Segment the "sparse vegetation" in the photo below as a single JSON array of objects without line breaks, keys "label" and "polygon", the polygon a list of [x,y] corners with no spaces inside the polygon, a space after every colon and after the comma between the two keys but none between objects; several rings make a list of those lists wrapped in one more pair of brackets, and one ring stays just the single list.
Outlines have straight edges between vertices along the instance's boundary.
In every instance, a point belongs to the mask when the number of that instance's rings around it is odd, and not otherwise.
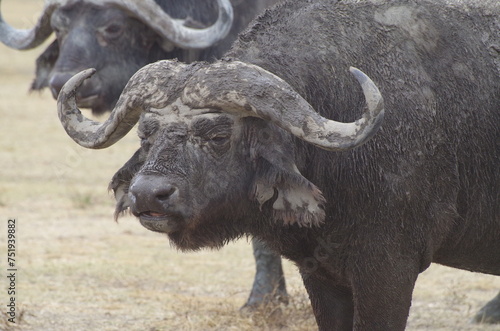
[{"label": "sparse vegetation", "polygon": [[86,192],[74,192],[70,197],[72,204],[75,208],[82,209],[86,209],[92,206],[97,200],[93,195],[92,193]]},{"label": "sparse vegetation", "polygon": [[3,312],[0,316],[0,330],[5,331],[18,331],[23,330],[25,326],[27,326],[26,322],[24,317],[26,312],[23,308],[19,308],[15,319],[15,323],[13,323],[9,320],[9,316],[4,313]]}]

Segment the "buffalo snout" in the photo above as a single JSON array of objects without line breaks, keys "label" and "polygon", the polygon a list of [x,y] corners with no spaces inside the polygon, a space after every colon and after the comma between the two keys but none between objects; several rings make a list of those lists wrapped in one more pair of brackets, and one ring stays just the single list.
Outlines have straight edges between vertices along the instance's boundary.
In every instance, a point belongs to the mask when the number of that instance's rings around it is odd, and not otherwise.
[{"label": "buffalo snout", "polygon": [[178,197],[178,188],[172,184],[164,177],[157,175],[138,175],[132,182],[130,188],[129,195],[133,203],[132,212],[137,216],[162,217],[168,215],[170,210],[174,206],[176,198]]},{"label": "buffalo snout", "polygon": [[177,187],[169,182],[167,178],[160,175],[148,175],[142,174],[135,177],[132,181],[129,191],[129,195],[131,202],[131,212],[140,219],[140,223],[149,230],[158,232],[171,233],[181,229],[183,222],[183,215],[176,210],[179,197],[179,191]]}]

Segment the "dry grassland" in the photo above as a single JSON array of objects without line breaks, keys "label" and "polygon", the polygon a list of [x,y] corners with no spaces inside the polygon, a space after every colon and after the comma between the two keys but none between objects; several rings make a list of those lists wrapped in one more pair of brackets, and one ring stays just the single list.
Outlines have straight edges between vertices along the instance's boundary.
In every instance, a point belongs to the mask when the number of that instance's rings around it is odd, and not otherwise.
[{"label": "dry grassland", "polygon": [[[33,76],[35,59],[42,49],[20,52],[0,46],[0,310],[4,312],[8,303],[6,271],[6,247],[7,219],[17,219],[17,266],[16,291],[17,313],[15,325],[7,322],[4,314],[0,315],[0,330],[50,331],[127,330],[313,330],[315,326],[306,295],[295,267],[285,261],[285,270],[292,303],[279,311],[267,310],[251,315],[240,314],[239,309],[246,299],[252,280],[254,267],[250,244],[243,239],[220,250],[183,254],[170,247],[166,237],[147,231],[130,215],[115,223],[112,218],[114,203],[112,195],[107,192],[107,184],[114,173],[132,154],[140,142],[133,133],[108,150],[89,151],[79,147],[67,137],[57,118],[55,103],[48,92],[28,94],[28,88]],[[419,277],[407,330],[500,330],[500,326],[478,326],[468,323],[474,313],[500,290],[500,279],[491,276],[471,273],[434,265]],[[1,5],[6,19],[17,27],[29,27],[34,23],[41,8],[42,0],[4,0]]]}]

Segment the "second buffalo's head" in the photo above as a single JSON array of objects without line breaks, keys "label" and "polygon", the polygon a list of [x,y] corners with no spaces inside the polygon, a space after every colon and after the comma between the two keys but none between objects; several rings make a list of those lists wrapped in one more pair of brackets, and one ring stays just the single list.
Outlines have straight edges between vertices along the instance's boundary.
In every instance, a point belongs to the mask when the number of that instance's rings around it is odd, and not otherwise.
[{"label": "second buffalo's head", "polygon": [[[231,28],[233,18],[232,7],[229,0],[219,0],[199,2],[194,9],[188,1],[169,4],[166,9],[175,17],[187,17],[183,19],[174,19],[153,0],[132,1],[128,0],[48,0],[36,25],[32,29],[24,30],[15,29],[7,24],[0,13],[0,41],[10,47],[17,49],[29,49],[37,47],[54,32],[56,39],[37,60],[37,68],[36,77],[32,85],[33,91],[49,87],[55,99],[66,81],[80,71],[90,67],[96,68],[97,72],[92,78],[84,83],[76,96],[79,107],[91,108],[94,114],[100,114],[113,108],[122,90],[132,75],[143,66],[160,59],[177,57],[190,60],[182,56],[183,52],[195,53],[199,50],[212,46],[226,36]],[[217,16],[217,3],[219,12]]]},{"label": "second buffalo's head", "polygon": [[162,61],[147,66],[136,73],[128,83],[108,120],[104,123],[94,122],[84,118],[76,106],[74,97],[80,84],[92,74],[92,69],[78,74],[63,87],[58,100],[58,110],[61,121],[67,132],[78,144],[90,148],[104,148],[119,140],[139,121],[138,131],[142,146],[134,155],[114,176],[111,185],[117,199],[117,214],[128,209],[150,230],[166,233],[180,249],[195,249],[205,246],[219,246],[245,231],[245,221],[264,214],[278,222],[303,226],[316,226],[324,221],[324,198],[319,188],[303,176],[296,165],[295,137],[324,149],[338,151],[354,148],[365,142],[377,131],[383,120],[383,101],[378,90],[371,80],[359,70],[352,68],[351,71],[362,86],[368,107],[360,119],[351,123],[341,123],[322,117],[287,83],[275,75],[257,66],[236,61],[223,61],[212,64],[198,63],[188,65],[173,61]]}]

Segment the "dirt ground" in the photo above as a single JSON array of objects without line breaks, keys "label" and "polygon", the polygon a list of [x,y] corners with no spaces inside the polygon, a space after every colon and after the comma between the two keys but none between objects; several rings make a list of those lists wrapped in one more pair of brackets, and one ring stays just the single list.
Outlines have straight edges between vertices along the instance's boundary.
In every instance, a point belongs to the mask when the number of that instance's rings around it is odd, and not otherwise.
[{"label": "dirt ground", "polygon": [[[131,155],[140,144],[134,132],[107,150],[91,151],[79,147],[67,137],[57,118],[56,105],[49,92],[28,93],[34,70],[34,61],[43,48],[20,52],[0,46],[0,308],[0,330],[50,331],[91,330],[315,330],[315,325],[306,295],[295,267],[286,261],[284,266],[292,303],[280,310],[265,310],[252,315],[239,313],[239,309],[246,299],[251,285],[254,269],[251,246],[247,240],[240,240],[219,251],[203,251],[187,254],[176,251],[164,236],[147,231],[132,217],[126,216],[117,223],[113,221],[114,199],[107,189],[108,182],[114,173]],[[477,310],[500,290],[500,278],[433,265],[418,279],[407,330],[500,330],[500,326],[473,325],[470,320]],[[42,7],[42,0],[4,0],[1,5],[5,18],[17,27],[31,27]],[[16,324],[8,323],[6,313],[10,302],[7,257],[7,220],[16,218],[15,284]]]}]

